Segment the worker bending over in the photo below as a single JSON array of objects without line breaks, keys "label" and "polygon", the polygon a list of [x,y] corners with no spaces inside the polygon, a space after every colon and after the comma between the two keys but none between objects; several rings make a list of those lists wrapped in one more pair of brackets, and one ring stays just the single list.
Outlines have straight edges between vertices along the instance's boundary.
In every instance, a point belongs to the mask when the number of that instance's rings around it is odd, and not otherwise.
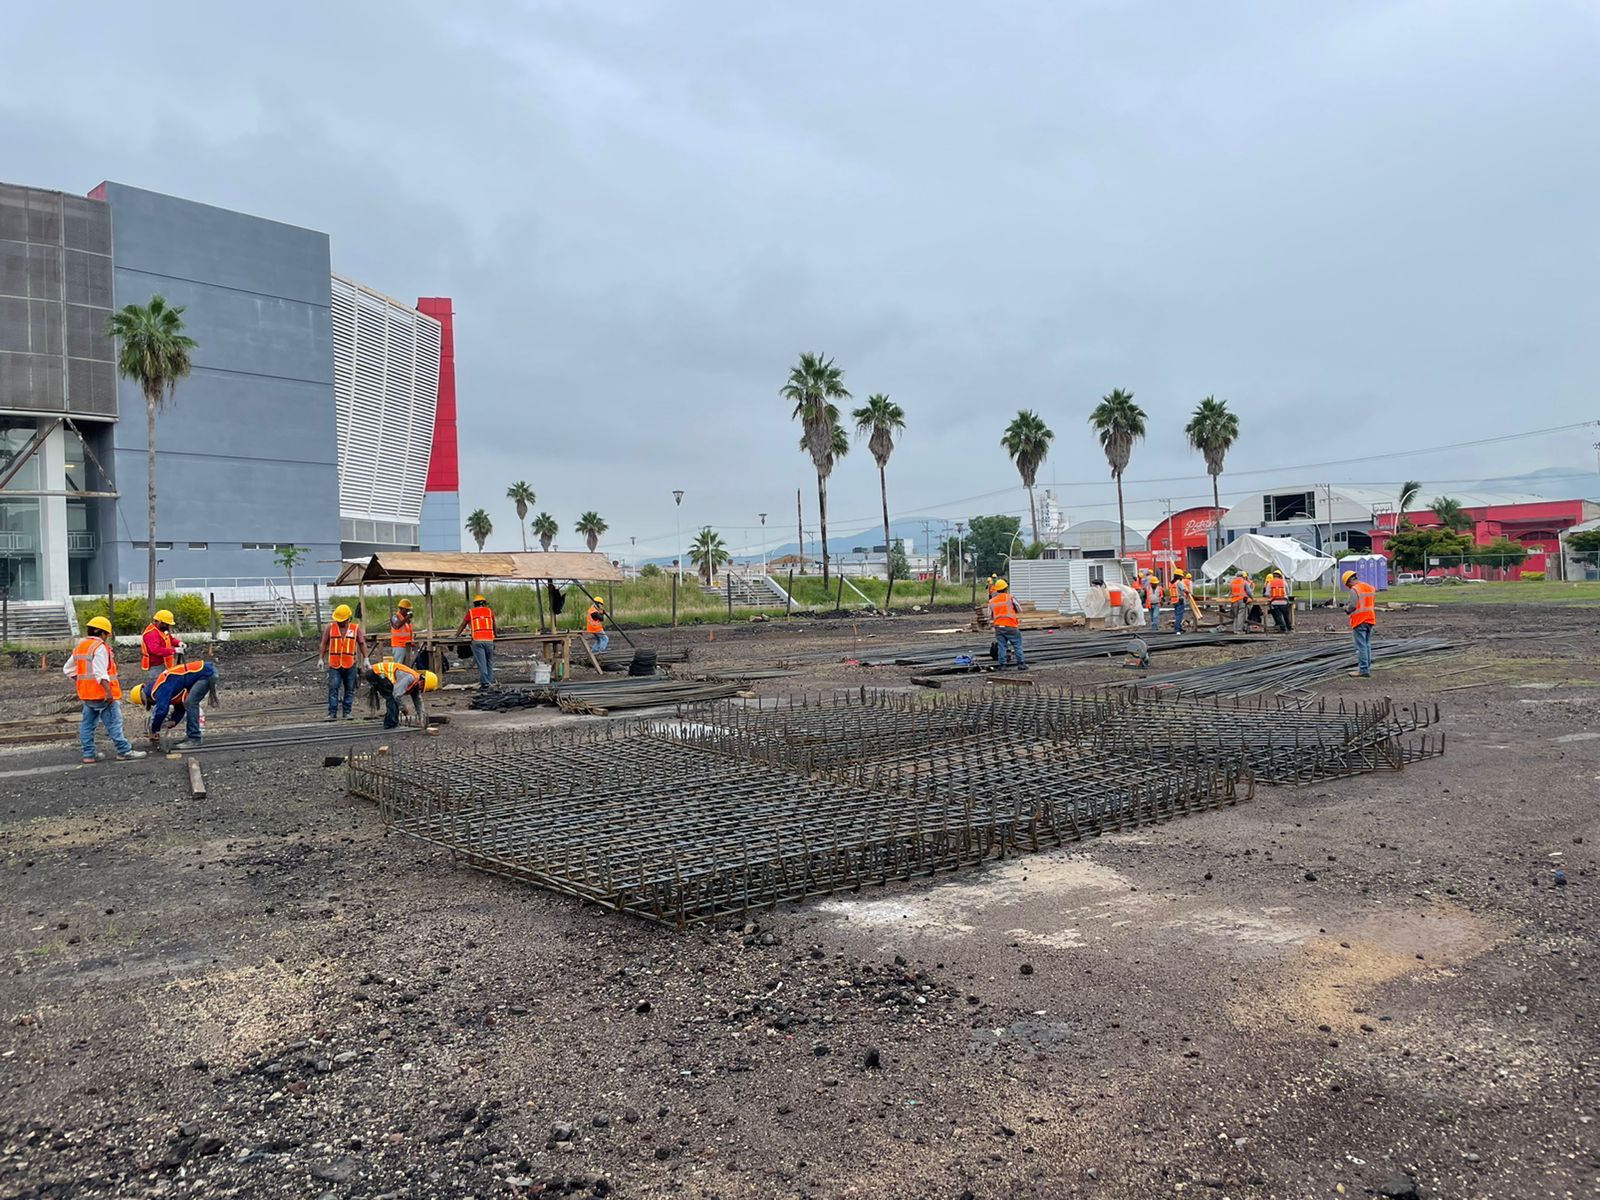
[{"label": "worker bending over", "polygon": [[1288,634],[1292,629],[1292,599],[1287,582],[1280,570],[1274,570],[1269,573],[1266,583],[1269,607],[1275,627],[1281,633]]},{"label": "worker bending over", "polygon": [[483,595],[478,593],[473,599],[472,605],[455,631],[458,636],[470,627],[472,654],[479,674],[479,690],[486,690],[493,684],[494,668],[494,644],[496,631],[494,614]]},{"label": "worker bending over", "polygon": [[1354,639],[1358,668],[1347,673],[1353,677],[1369,678],[1371,667],[1371,637],[1376,625],[1375,596],[1376,588],[1372,585],[1360,580],[1354,570],[1345,570],[1341,576],[1342,585],[1352,593],[1352,598],[1346,606]]},{"label": "worker bending over", "polygon": [[411,659],[414,635],[412,604],[408,598],[402,598],[398,603],[396,610],[391,617],[390,647],[394,660],[403,664],[409,664]]},{"label": "worker bending over", "polygon": [[586,614],[585,633],[593,638],[592,649],[596,653],[605,651],[609,645],[609,639],[604,627],[604,621],[606,616],[604,601],[596,597],[589,607]]},{"label": "worker bending over", "polygon": [[176,622],[174,614],[169,610],[164,609],[156,611],[143,633],[141,640],[141,668],[151,680],[162,671],[176,664],[181,656],[183,644],[172,629]]},{"label": "worker bending over", "polygon": [[402,700],[409,696],[413,704],[417,725],[426,727],[427,717],[423,694],[438,689],[438,676],[432,672],[420,670],[392,659],[384,659],[370,666],[365,674],[375,695],[385,698],[386,706],[383,727],[387,729],[397,728],[400,722]]},{"label": "worker bending over", "polygon": [[1244,573],[1236,571],[1230,582],[1230,598],[1232,606],[1232,625],[1234,634],[1244,632],[1251,600],[1254,594],[1253,582]]},{"label": "worker bending over", "polygon": [[1014,598],[1010,593],[1007,581],[998,578],[993,585],[993,595],[988,604],[990,620],[995,632],[998,650],[997,661],[1002,671],[1008,665],[1011,654],[1015,654],[1017,671],[1026,671],[1020,628],[1019,609]]},{"label": "worker bending over", "polygon": [[341,709],[346,720],[353,719],[352,709],[359,678],[358,660],[364,664],[370,659],[364,632],[352,618],[352,610],[348,605],[340,604],[333,610],[331,623],[322,633],[319,650],[321,664],[326,668],[328,687],[328,721],[337,721]]},{"label": "worker bending over", "polygon": [[130,702],[150,710],[149,739],[152,750],[160,751],[162,725],[176,726],[181,718],[185,723],[185,738],[176,749],[193,749],[202,746],[203,732],[199,718],[201,702],[214,692],[217,674],[214,663],[195,661],[174,666],[160,673],[154,682],[135,686],[129,694]]},{"label": "worker bending over", "polygon": [[135,750],[124,735],[120,707],[121,691],[116,664],[110,643],[113,627],[107,617],[92,617],[86,624],[86,636],[80,639],[64,665],[63,674],[74,681],[77,695],[83,705],[79,732],[83,764],[98,762],[94,741],[96,724],[103,724],[116,750],[119,762],[145,757],[144,752]]}]

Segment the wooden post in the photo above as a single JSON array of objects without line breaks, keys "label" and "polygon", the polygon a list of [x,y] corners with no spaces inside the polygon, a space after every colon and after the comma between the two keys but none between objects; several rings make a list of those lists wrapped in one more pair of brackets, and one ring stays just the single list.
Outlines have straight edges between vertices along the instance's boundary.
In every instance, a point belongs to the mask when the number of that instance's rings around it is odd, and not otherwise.
[{"label": "wooden post", "polygon": [[536,580],[535,585],[536,602],[538,619],[538,630],[542,635],[545,631],[545,616],[543,600],[543,594],[547,583],[543,580]]},{"label": "wooden post", "polygon": [[214,591],[208,593],[210,614],[210,626],[213,639],[218,639],[220,635],[220,621],[217,611]]},{"label": "wooden post", "polygon": [[727,597],[727,609],[728,619],[731,624],[733,613],[732,573],[731,569],[725,574],[725,581]]},{"label": "wooden post", "polygon": [[[431,590],[431,577],[427,577],[424,581],[425,607],[427,622],[427,641],[424,647],[424,654],[433,654],[434,624],[434,614]],[[443,662],[438,662],[433,665],[439,668],[438,674],[443,675]]]},{"label": "wooden post", "polygon": [[195,799],[203,799],[207,797],[207,792],[198,758],[190,757],[187,761],[187,765],[191,797]]},{"label": "wooden post", "polygon": [[785,614],[786,620],[790,618],[793,603],[792,592],[794,580],[795,569],[791,568],[788,573],[788,579]]},{"label": "wooden post", "polygon": [[937,570],[930,570],[931,581],[929,606],[930,610],[934,605],[938,579]]},{"label": "wooden post", "polygon": [[671,594],[671,626],[676,629],[678,622],[678,577],[676,572],[672,575]]},{"label": "wooden post", "polygon": [[318,582],[313,582],[314,609],[320,637],[320,631],[325,628],[320,597],[320,586]]},{"label": "wooden post", "polygon": [[975,570],[972,579],[972,594],[971,601],[972,607],[976,608],[976,595],[977,583],[976,572]]},{"label": "wooden post", "polygon": [[844,575],[841,573],[839,577],[839,585],[836,600],[836,605],[835,612],[838,613],[842,608],[842,594],[844,586]]},{"label": "wooden post", "polygon": [[0,588],[0,646],[9,647],[10,643],[9,630],[9,601],[10,591],[9,587]]},{"label": "wooden post", "polygon": [[358,582],[358,601],[355,614],[357,622],[364,627],[366,622],[364,580]]}]

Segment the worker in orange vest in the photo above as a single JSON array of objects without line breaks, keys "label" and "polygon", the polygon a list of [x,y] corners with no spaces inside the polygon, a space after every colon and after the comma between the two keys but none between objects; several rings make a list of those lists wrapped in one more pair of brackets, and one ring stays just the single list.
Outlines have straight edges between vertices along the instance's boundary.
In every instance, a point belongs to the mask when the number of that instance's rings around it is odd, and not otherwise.
[{"label": "worker in orange vest", "polygon": [[358,662],[367,663],[369,655],[364,633],[354,620],[351,607],[341,603],[332,612],[332,623],[322,633],[319,649],[320,661],[327,671],[328,693],[328,722],[339,720],[341,706],[345,720],[354,720],[352,709],[359,678]]},{"label": "worker in orange vest", "polygon": [[77,695],[83,705],[79,733],[83,764],[92,764],[98,761],[94,740],[95,726],[102,723],[116,750],[119,762],[145,758],[144,752],[135,750],[124,734],[120,706],[122,696],[116,664],[110,643],[113,627],[107,617],[92,617],[86,624],[86,635],[78,641],[63,668],[63,674],[74,681]]},{"label": "worker in orange vest", "polygon": [[1167,590],[1169,600],[1173,607],[1174,619],[1174,633],[1181,635],[1190,595],[1192,594],[1190,581],[1183,570],[1176,568]]},{"label": "worker in orange vest", "polygon": [[1345,570],[1341,577],[1342,585],[1352,593],[1352,598],[1346,607],[1350,614],[1349,618],[1356,648],[1357,668],[1347,673],[1353,677],[1369,678],[1371,667],[1371,637],[1376,624],[1375,598],[1376,590],[1374,586],[1359,579],[1355,570]]},{"label": "worker in orange vest", "polygon": [[390,621],[391,626],[390,643],[394,661],[404,664],[410,664],[414,635],[412,604],[408,598],[401,598]]},{"label": "worker in orange vest", "polygon": [[217,675],[215,664],[196,659],[161,671],[154,682],[137,685],[128,693],[130,702],[150,710],[149,742],[153,752],[161,748],[161,729],[165,723],[175,727],[181,718],[185,723],[187,737],[177,745],[176,749],[197,749],[203,744],[203,731],[200,719],[200,705],[215,690]]},{"label": "worker in orange vest", "polygon": [[995,632],[997,644],[997,659],[1000,669],[1005,669],[1013,652],[1016,660],[1016,670],[1026,671],[1020,630],[1019,609],[1014,597],[1010,594],[1007,580],[995,579],[993,586],[993,594],[988,604],[990,620]]},{"label": "worker in orange vest", "polygon": [[596,653],[606,651],[610,642],[604,626],[605,612],[604,600],[595,597],[586,614],[585,633],[593,638],[592,649]]},{"label": "worker in orange vest", "polygon": [[1149,623],[1152,632],[1158,632],[1162,590],[1159,577],[1153,569],[1145,573],[1143,584],[1143,600],[1149,615]]},{"label": "worker in orange vest", "polygon": [[389,729],[397,728],[400,722],[402,700],[409,695],[414,707],[416,725],[426,727],[428,723],[423,693],[437,690],[440,681],[435,673],[410,666],[393,659],[386,659],[370,665],[366,673],[374,694],[383,698],[387,705],[382,727]]},{"label": "worker in orange vest", "polygon": [[184,643],[172,631],[177,619],[170,610],[163,609],[155,612],[141,637],[141,668],[151,680],[162,671],[176,664]]},{"label": "worker in orange vest", "polygon": [[1247,619],[1249,603],[1254,591],[1252,583],[1248,576],[1241,572],[1236,571],[1230,582],[1230,599],[1233,610],[1233,633],[1243,633]]},{"label": "worker in orange vest", "polygon": [[1292,631],[1292,602],[1287,583],[1281,571],[1275,569],[1269,573],[1266,583],[1269,606],[1274,623],[1279,632],[1286,634]]},{"label": "worker in orange vest", "polygon": [[493,684],[495,625],[494,613],[481,593],[474,596],[472,606],[463,618],[456,631],[457,636],[470,628],[472,654],[479,673],[479,690],[486,690]]}]

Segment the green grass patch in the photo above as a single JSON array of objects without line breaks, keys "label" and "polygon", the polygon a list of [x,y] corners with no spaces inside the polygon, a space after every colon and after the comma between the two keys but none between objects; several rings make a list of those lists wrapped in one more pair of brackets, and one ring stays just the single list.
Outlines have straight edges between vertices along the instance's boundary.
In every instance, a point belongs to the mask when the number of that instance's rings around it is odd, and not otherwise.
[{"label": "green grass patch", "polygon": [[1378,597],[1382,602],[1462,603],[1600,604],[1600,581],[1509,580],[1493,582],[1449,584],[1411,584],[1392,586]]}]

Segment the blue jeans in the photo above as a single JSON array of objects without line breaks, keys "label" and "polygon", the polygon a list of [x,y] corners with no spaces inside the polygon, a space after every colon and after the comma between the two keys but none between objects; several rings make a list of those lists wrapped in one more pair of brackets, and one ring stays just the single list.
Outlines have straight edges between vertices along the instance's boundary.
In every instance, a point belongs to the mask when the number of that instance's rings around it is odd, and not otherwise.
[{"label": "blue jeans", "polygon": [[341,688],[343,693],[342,704],[343,712],[347,717],[351,712],[358,683],[358,667],[352,666],[343,668],[329,666],[327,670],[328,688],[328,713],[330,717],[339,715]]},{"label": "blue jeans", "polygon": [[607,632],[603,631],[593,635],[594,639],[592,646],[593,651],[597,653],[607,650],[609,643],[609,638]]},{"label": "blue jeans", "polygon": [[1353,627],[1353,633],[1355,644],[1358,669],[1363,676],[1369,675],[1371,667],[1371,639],[1373,624],[1363,624]]},{"label": "blue jeans", "polygon": [[1173,608],[1174,633],[1181,633],[1183,629],[1183,625],[1185,609],[1184,603],[1180,600]]},{"label": "blue jeans", "polygon": [[80,725],[80,742],[83,759],[95,758],[95,744],[94,739],[96,724],[103,724],[118,754],[125,755],[132,751],[132,746],[125,736],[119,702],[113,701],[83,701]]},{"label": "blue jeans", "polygon": [[478,671],[480,687],[487,688],[493,684],[493,668],[494,646],[492,642],[485,640],[475,640],[472,644],[472,654]]},{"label": "blue jeans", "polygon": [[1003,669],[1008,663],[1011,655],[1014,651],[1016,662],[1019,667],[1024,665],[1023,649],[1020,629],[1007,627],[997,627],[995,631],[999,651],[998,662]]},{"label": "blue jeans", "polygon": [[1152,632],[1159,632],[1161,608],[1158,603],[1149,607],[1150,628]]},{"label": "blue jeans", "polygon": [[188,740],[198,742],[202,740],[202,731],[199,720],[202,702],[211,689],[213,683],[213,679],[204,679],[192,685],[188,690],[184,703],[185,734]]}]

